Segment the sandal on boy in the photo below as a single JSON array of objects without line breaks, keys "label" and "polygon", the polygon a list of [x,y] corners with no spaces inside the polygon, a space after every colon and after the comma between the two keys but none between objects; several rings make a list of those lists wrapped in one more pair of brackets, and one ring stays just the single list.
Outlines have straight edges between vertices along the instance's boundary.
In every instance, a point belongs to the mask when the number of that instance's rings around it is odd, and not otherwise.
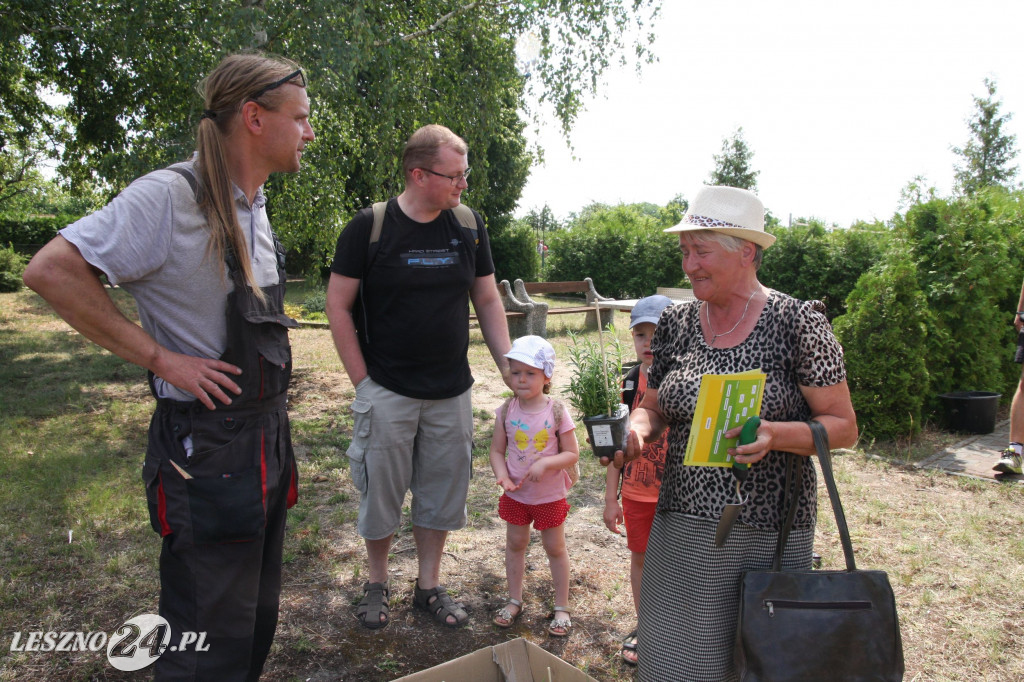
[{"label": "sandal on boy", "polygon": [[[548,629],[549,635],[557,637],[566,637],[570,634],[572,626],[568,607],[556,605],[553,610],[553,619]],[[559,612],[566,615],[560,618],[558,616]]]},{"label": "sandal on boy", "polygon": [[[523,608],[523,602],[517,599],[509,598],[507,604],[497,611],[492,621],[497,626],[501,628],[511,628],[522,614]],[[513,614],[510,610],[510,607],[516,607],[517,610]]]},{"label": "sandal on boy", "polygon": [[[429,589],[420,589],[417,581],[414,591],[414,607],[432,613],[434,620],[447,627],[456,628],[465,624],[469,620],[463,604],[454,601],[447,592],[446,588],[439,586]],[[447,622],[449,615],[455,619],[454,623]]]},{"label": "sandal on boy", "polygon": [[[624,662],[633,666],[637,665],[638,657],[637,647],[638,637],[638,631],[635,629],[625,637],[622,644],[621,655]],[[632,658],[627,656],[627,652],[632,652]]]},{"label": "sandal on boy", "polygon": [[365,583],[363,587],[364,595],[358,605],[357,617],[363,626],[369,629],[381,629],[390,623],[388,600],[389,596],[389,587],[387,583]]}]

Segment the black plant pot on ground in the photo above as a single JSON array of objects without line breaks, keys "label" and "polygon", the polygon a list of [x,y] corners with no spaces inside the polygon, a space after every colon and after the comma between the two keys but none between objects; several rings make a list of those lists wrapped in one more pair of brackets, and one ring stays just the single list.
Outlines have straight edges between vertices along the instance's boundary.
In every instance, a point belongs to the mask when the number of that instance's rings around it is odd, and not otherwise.
[{"label": "black plant pot on ground", "polygon": [[594,455],[598,457],[613,458],[617,450],[625,450],[627,437],[630,431],[628,406],[619,403],[614,414],[584,417],[583,422],[586,427]]},{"label": "black plant pot on ground", "polygon": [[938,396],[944,407],[946,427],[952,431],[980,434],[987,434],[994,431],[998,405],[1001,394],[996,392],[982,391],[956,391]]}]

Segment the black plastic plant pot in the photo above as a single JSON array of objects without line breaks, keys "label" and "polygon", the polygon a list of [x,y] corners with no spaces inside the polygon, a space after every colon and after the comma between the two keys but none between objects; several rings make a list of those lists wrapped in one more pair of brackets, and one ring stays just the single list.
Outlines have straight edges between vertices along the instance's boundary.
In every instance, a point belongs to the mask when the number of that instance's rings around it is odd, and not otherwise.
[{"label": "black plastic plant pot", "polygon": [[584,417],[583,422],[586,427],[594,455],[599,458],[604,457],[612,459],[618,449],[625,451],[627,439],[630,430],[629,421],[629,408],[623,404],[619,404],[614,415],[605,415]]}]

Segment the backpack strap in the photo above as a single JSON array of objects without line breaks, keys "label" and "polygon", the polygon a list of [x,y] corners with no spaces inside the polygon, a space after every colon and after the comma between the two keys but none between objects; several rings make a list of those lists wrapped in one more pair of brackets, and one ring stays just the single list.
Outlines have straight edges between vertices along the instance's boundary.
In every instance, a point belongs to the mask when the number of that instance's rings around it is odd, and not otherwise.
[{"label": "backpack strap", "polygon": [[198,204],[201,195],[200,188],[198,181],[193,171],[185,166],[181,165],[173,165],[166,168],[166,169],[174,172],[185,178],[191,189],[195,200]]},{"label": "backpack strap", "polygon": [[384,218],[387,205],[387,201],[376,202],[372,205],[373,223],[369,241],[369,246],[379,241],[383,225]]},{"label": "backpack strap", "polygon": [[557,399],[552,399],[552,405],[554,421],[554,426],[556,434],[556,438],[559,434],[559,431],[562,421],[564,410],[562,402]]},{"label": "backpack strap", "polygon": [[[512,399],[513,398],[509,398],[500,406],[498,411],[500,420],[504,430],[504,425],[507,419],[508,410]],[[506,433],[506,439],[507,437],[507,431]]]},{"label": "backpack strap", "polygon": [[641,364],[638,363],[629,369],[623,379],[623,387],[621,401],[624,404],[631,410],[638,388]]},{"label": "backpack strap", "polygon": [[[457,220],[461,226],[472,231],[474,238],[474,249],[478,244],[479,240],[478,235],[478,228],[475,216],[470,208],[461,203],[452,209],[451,209]],[[372,205],[373,219],[372,227],[368,244],[371,245],[379,241],[383,226],[385,214],[387,206],[387,200],[382,202],[376,202]]]}]

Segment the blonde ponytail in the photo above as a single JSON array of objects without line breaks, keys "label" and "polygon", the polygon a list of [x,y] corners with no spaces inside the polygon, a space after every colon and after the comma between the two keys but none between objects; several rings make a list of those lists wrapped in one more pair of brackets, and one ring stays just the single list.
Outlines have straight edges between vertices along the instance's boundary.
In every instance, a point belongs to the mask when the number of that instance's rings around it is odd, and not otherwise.
[{"label": "blonde ponytail", "polygon": [[[196,148],[198,155],[196,170],[201,188],[198,201],[209,225],[211,255],[223,264],[228,249],[233,251],[245,282],[250,286],[261,303],[265,303],[264,293],[255,280],[243,231],[238,222],[225,145],[244,103],[254,99],[267,109],[275,110],[283,97],[279,91],[267,87],[299,69],[296,64],[286,59],[253,53],[232,55],[224,59],[199,86],[204,102],[204,112],[197,129]],[[298,84],[300,74],[295,76]]]}]

